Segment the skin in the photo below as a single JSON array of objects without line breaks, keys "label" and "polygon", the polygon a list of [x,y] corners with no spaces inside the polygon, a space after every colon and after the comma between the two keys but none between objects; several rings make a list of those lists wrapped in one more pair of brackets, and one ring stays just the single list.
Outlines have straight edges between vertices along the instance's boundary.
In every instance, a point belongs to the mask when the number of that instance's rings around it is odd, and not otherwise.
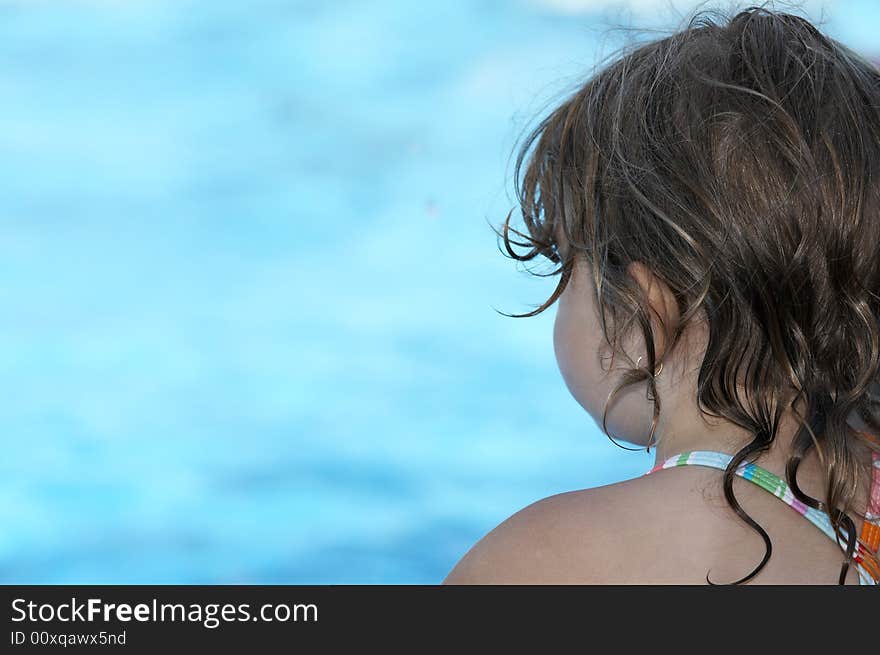
[{"label": "skin", "polygon": [[[731,583],[750,573],[765,555],[764,541],[735,514],[722,495],[722,471],[698,466],[660,470],[646,477],[550,496],[523,508],[492,530],[468,551],[444,580],[444,584],[706,584],[706,574],[713,583]],[[733,454],[752,439],[750,435],[732,423],[704,416],[696,404],[697,375],[706,347],[706,322],[695,321],[672,351],[666,352],[665,328],[677,319],[673,294],[645,265],[635,262],[628,270],[647,295],[652,311],[658,360],[664,363],[656,382],[662,409],[656,432],[655,464],[686,450],[714,450]],[[568,389],[588,414],[601,426],[603,404],[620,375],[621,362],[609,364],[609,353],[605,350],[588,265],[579,260],[558,303],[553,337],[557,362]],[[837,584],[843,551],[829,538],[778,499],[751,483],[736,477],[733,489],[743,509],[764,527],[772,540],[773,554],[764,569],[747,584]],[[645,446],[651,428],[652,404],[646,397],[647,383],[634,385],[609,407],[607,430],[617,440]],[[796,424],[793,416],[785,416],[773,447],[756,462],[782,478]],[[811,497],[824,498],[823,476],[814,450],[799,468],[798,483]],[[646,354],[643,342],[633,336],[623,348],[633,361]],[[859,584],[851,566],[846,584]],[[867,494],[864,489],[855,506],[864,508]],[[858,530],[862,521],[852,514]],[[865,426],[853,418],[854,427]]]}]

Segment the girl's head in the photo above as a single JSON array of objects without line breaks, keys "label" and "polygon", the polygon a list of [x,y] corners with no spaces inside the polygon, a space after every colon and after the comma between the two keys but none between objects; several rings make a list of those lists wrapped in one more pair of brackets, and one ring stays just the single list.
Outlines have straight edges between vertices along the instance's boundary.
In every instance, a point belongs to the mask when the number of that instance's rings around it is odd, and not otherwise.
[{"label": "girl's head", "polygon": [[[541,122],[520,148],[516,171],[518,198],[526,230],[512,229],[509,215],[501,232],[507,254],[523,262],[543,256],[555,263],[560,282],[551,297],[527,317],[559,302],[554,340],[561,371],[574,396],[612,436],[649,446],[665,405],[654,383],[654,372],[675,376],[692,366],[699,410],[744,429],[753,439],[734,458],[724,484],[729,491],[734,469],[743,460],[771,447],[782,416],[795,415],[798,424],[787,472],[800,500],[827,510],[845,533],[859,473],[855,455],[857,441],[877,449],[870,436],[851,427],[853,417],[880,434],[880,74],[876,66],[797,16],[754,7],[720,20],[702,11],[680,33],[636,47],[603,68]],[[815,448],[828,478],[827,495],[820,501],[802,495],[795,481],[799,461]]]}]

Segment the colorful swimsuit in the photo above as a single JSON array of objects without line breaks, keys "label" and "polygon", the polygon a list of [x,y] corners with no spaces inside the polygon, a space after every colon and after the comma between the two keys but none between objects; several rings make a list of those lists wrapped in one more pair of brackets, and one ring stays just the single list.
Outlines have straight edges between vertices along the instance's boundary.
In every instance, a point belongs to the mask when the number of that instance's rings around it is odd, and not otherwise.
[{"label": "colorful swimsuit", "polygon": [[[873,553],[876,558],[880,544],[880,453],[873,453],[872,485],[866,515],[853,557],[861,585],[880,585],[880,569],[868,553]],[[846,541],[837,539],[829,517],[825,512],[805,505],[796,498],[784,480],[757,465],[743,462],[736,471],[737,475],[756,484],[779,498],[815,525],[833,540],[837,541],[845,553]],[[647,475],[657,470],[687,465],[699,465],[725,470],[732,458],[731,455],[713,451],[689,451],[669,458],[646,473]]]}]

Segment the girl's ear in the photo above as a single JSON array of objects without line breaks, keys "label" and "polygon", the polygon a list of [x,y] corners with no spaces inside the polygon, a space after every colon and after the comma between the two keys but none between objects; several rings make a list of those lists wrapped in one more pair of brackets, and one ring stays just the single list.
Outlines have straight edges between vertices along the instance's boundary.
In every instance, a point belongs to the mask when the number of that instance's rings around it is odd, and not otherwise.
[{"label": "girl's ear", "polygon": [[661,359],[666,351],[667,344],[671,338],[673,328],[678,322],[680,318],[678,306],[674,295],[669,286],[646,265],[638,260],[628,264],[627,272],[638,284],[642,291],[649,307],[654,331],[656,355],[657,359]]},{"label": "girl's ear", "polygon": [[565,234],[562,220],[556,219],[554,227],[554,235],[560,255],[563,259],[567,258],[569,248]]}]

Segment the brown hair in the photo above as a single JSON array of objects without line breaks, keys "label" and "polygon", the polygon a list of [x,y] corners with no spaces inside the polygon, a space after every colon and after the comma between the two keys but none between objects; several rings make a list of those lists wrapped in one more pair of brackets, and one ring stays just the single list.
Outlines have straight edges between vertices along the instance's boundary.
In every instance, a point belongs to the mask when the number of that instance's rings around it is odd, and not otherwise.
[{"label": "brown hair", "polygon": [[[670,350],[698,313],[708,321],[708,346],[698,376],[698,402],[703,412],[730,421],[754,434],[751,442],[736,453],[724,474],[724,496],[734,511],[763,538],[767,551],[755,570],[733,584],[748,581],[764,567],[773,551],[768,533],[741,508],[731,487],[737,465],[770,449],[783,411],[803,405],[785,477],[799,501],[828,513],[839,538],[846,538],[847,550],[838,581],[843,584],[858,540],[849,513],[865,474],[856,457],[856,441],[877,452],[879,443],[847,422],[854,411],[873,432],[880,432],[880,73],[867,59],[821,33],[803,17],[751,6],[733,15],[703,10],[691,15],[685,28],[665,38],[628,46],[626,54],[600,69],[532,130],[518,149],[515,177],[517,197],[526,231],[511,228],[511,212],[497,233],[508,256],[523,262],[542,256],[558,265],[551,274],[562,274],[554,293],[535,310],[515,317],[532,316],[549,308],[566,288],[576,257],[590,265],[605,341],[619,354],[622,337],[637,324],[648,348],[645,365],[627,370],[615,390],[647,379],[656,421],[661,405],[650,373],[656,369],[654,338],[645,297],[626,269],[631,262],[642,261],[674,292],[682,320],[671,328]],[[827,478],[825,498],[820,501],[804,494],[797,484],[798,463],[815,447]],[[563,233],[569,250],[563,258],[556,244],[556,229]]]}]

